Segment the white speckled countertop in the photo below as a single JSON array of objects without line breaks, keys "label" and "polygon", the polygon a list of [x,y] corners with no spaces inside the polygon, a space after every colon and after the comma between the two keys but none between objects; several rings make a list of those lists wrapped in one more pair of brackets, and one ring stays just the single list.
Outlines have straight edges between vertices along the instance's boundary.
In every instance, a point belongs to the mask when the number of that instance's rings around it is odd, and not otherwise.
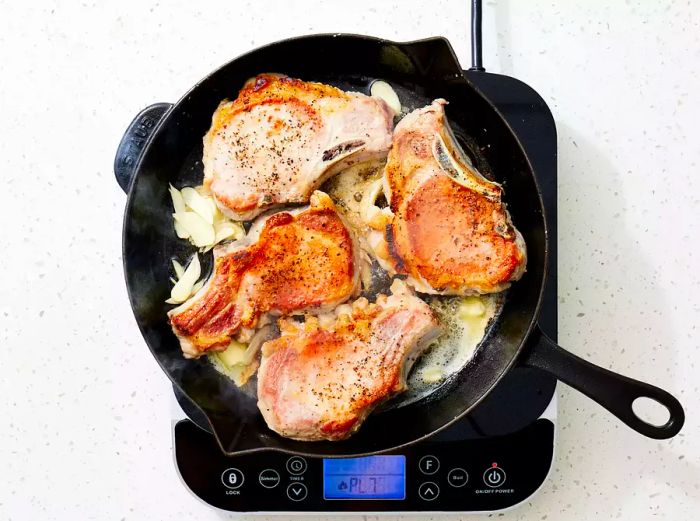
[{"label": "white speckled countertop", "polygon": [[[169,386],[139,335],[126,296],[120,260],[121,222],[125,198],[112,176],[112,158],[123,131],[137,110],[155,101],[173,101],[212,69],[252,47],[287,36],[336,31],[373,34],[401,41],[444,34],[467,65],[468,8],[465,0],[415,0],[166,2],[136,1],[20,3],[0,0],[0,178],[0,236],[5,247],[0,278],[0,364],[2,368],[0,412],[0,519],[129,519],[216,519],[220,515],[193,498],[178,481],[170,450]],[[484,3],[484,62],[488,70],[516,76],[536,88],[551,106],[559,131],[560,343],[601,365],[658,384],[679,396],[689,416],[682,434],[668,442],[651,441],[635,434],[583,396],[560,385],[558,447],[553,472],[541,491],[518,509],[496,516],[505,520],[697,519],[700,508],[700,435],[698,376],[700,200],[700,6],[692,1],[561,2],[496,0]]]}]

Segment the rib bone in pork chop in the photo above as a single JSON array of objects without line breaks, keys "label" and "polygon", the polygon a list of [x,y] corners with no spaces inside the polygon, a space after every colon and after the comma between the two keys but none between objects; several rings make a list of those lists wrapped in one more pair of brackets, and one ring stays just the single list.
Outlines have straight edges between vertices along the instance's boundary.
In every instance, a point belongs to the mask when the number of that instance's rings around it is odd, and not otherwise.
[{"label": "rib bone in pork chop", "polygon": [[248,81],[235,100],[222,102],[214,113],[211,127],[204,138],[203,158],[205,182],[223,213],[236,220],[248,220],[270,207],[286,203],[306,203],[311,193],[330,176],[342,169],[356,163],[385,157],[391,145],[393,113],[384,101],[358,93],[343,91],[334,87],[272,74],[262,74]]},{"label": "rib bone in pork chop", "polygon": [[374,407],[388,398],[406,389],[406,378],[412,364],[439,332],[438,322],[428,305],[414,295],[402,281],[394,280],[391,296],[380,295],[372,305],[363,297],[348,305],[341,305],[328,325],[325,317],[307,317],[305,324],[283,319],[279,320],[282,336],[263,344],[262,359],[258,375],[258,405],[269,427],[283,436],[299,440],[338,440],[346,438],[356,431]]},{"label": "rib bone in pork chop", "polygon": [[205,285],[190,299],[168,313],[172,328],[179,339],[185,357],[197,357],[207,351],[225,349],[241,328],[254,328],[265,314],[288,314],[305,310],[324,312],[345,301],[355,293],[359,286],[358,252],[352,235],[336,211],[334,204],[326,194],[316,191],[311,199],[310,207],[287,212],[280,212],[256,221],[244,239],[214,249],[214,271]]}]

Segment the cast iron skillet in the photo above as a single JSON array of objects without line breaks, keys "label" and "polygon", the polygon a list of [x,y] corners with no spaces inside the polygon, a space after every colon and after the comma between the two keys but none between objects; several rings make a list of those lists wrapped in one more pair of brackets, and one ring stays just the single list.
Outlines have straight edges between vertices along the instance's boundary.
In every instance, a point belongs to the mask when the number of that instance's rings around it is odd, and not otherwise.
[{"label": "cast iron skillet", "polygon": [[[496,108],[467,80],[448,41],[440,37],[401,44],[365,36],[336,34],[301,37],[274,43],[237,58],[201,81],[175,105],[160,103],[144,109],[131,124],[121,142],[114,167],[118,183],[128,193],[123,232],[123,259],[127,288],[136,320],[150,349],[167,375],[205,414],[224,453],[231,454],[271,448],[299,454],[330,456],[354,456],[386,451],[416,442],[433,434],[465,415],[489,393],[514,363],[540,368],[589,396],[635,430],[650,438],[663,439],[676,435],[685,421],[682,406],[672,395],[656,387],[621,376],[576,357],[556,345],[539,330],[537,322],[547,264],[548,239],[540,193],[530,165],[519,142]],[[174,235],[168,183],[180,187],[202,183],[202,138],[210,124],[211,116],[221,99],[234,98],[245,80],[259,72],[282,72],[291,76],[365,91],[373,78],[380,78],[416,94],[411,103],[420,105],[440,96],[448,100],[447,114],[458,135],[465,133],[481,148],[495,179],[505,185],[507,202],[514,222],[524,236],[528,250],[527,274],[510,289],[503,309],[486,343],[451,383],[450,392],[439,392],[417,402],[371,415],[355,435],[343,442],[300,442],[283,438],[267,428],[253,398],[242,393],[204,359],[184,360],[166,319],[171,257],[186,258],[194,249]],[[640,397],[649,397],[667,408],[671,417],[662,427],[648,424],[634,414],[631,402]]]}]

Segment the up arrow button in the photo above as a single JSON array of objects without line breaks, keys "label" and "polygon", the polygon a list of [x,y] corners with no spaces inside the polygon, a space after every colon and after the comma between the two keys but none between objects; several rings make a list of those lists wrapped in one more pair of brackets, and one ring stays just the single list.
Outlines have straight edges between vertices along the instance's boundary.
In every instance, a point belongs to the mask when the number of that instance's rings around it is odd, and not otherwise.
[{"label": "up arrow button", "polygon": [[426,501],[431,501],[437,498],[439,494],[440,490],[437,484],[430,482],[426,482],[421,484],[418,491],[420,498]]}]

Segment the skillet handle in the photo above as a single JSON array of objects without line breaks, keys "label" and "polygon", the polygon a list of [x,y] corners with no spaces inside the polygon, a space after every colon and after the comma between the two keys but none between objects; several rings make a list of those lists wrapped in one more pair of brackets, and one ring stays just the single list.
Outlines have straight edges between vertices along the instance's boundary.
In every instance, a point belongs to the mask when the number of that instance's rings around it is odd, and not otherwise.
[{"label": "skillet handle", "polygon": [[[566,351],[545,335],[538,327],[533,333],[533,343],[526,351],[523,361],[525,365],[538,368],[552,375],[591,398],[636,431],[648,437],[656,439],[667,439],[676,435],[682,428],[685,418],[683,407],[677,399],[669,393],[659,388],[615,373],[590,363]],[[638,398],[644,397],[651,399],[664,406],[669,411],[669,419],[664,425],[658,426],[647,423],[634,413],[632,403]]]},{"label": "skillet handle", "polygon": [[125,132],[121,140],[116,153],[114,163],[114,174],[119,185],[127,194],[135,173],[135,169],[146,145],[158,124],[173,105],[169,103],[157,103],[147,107],[138,113]]}]

